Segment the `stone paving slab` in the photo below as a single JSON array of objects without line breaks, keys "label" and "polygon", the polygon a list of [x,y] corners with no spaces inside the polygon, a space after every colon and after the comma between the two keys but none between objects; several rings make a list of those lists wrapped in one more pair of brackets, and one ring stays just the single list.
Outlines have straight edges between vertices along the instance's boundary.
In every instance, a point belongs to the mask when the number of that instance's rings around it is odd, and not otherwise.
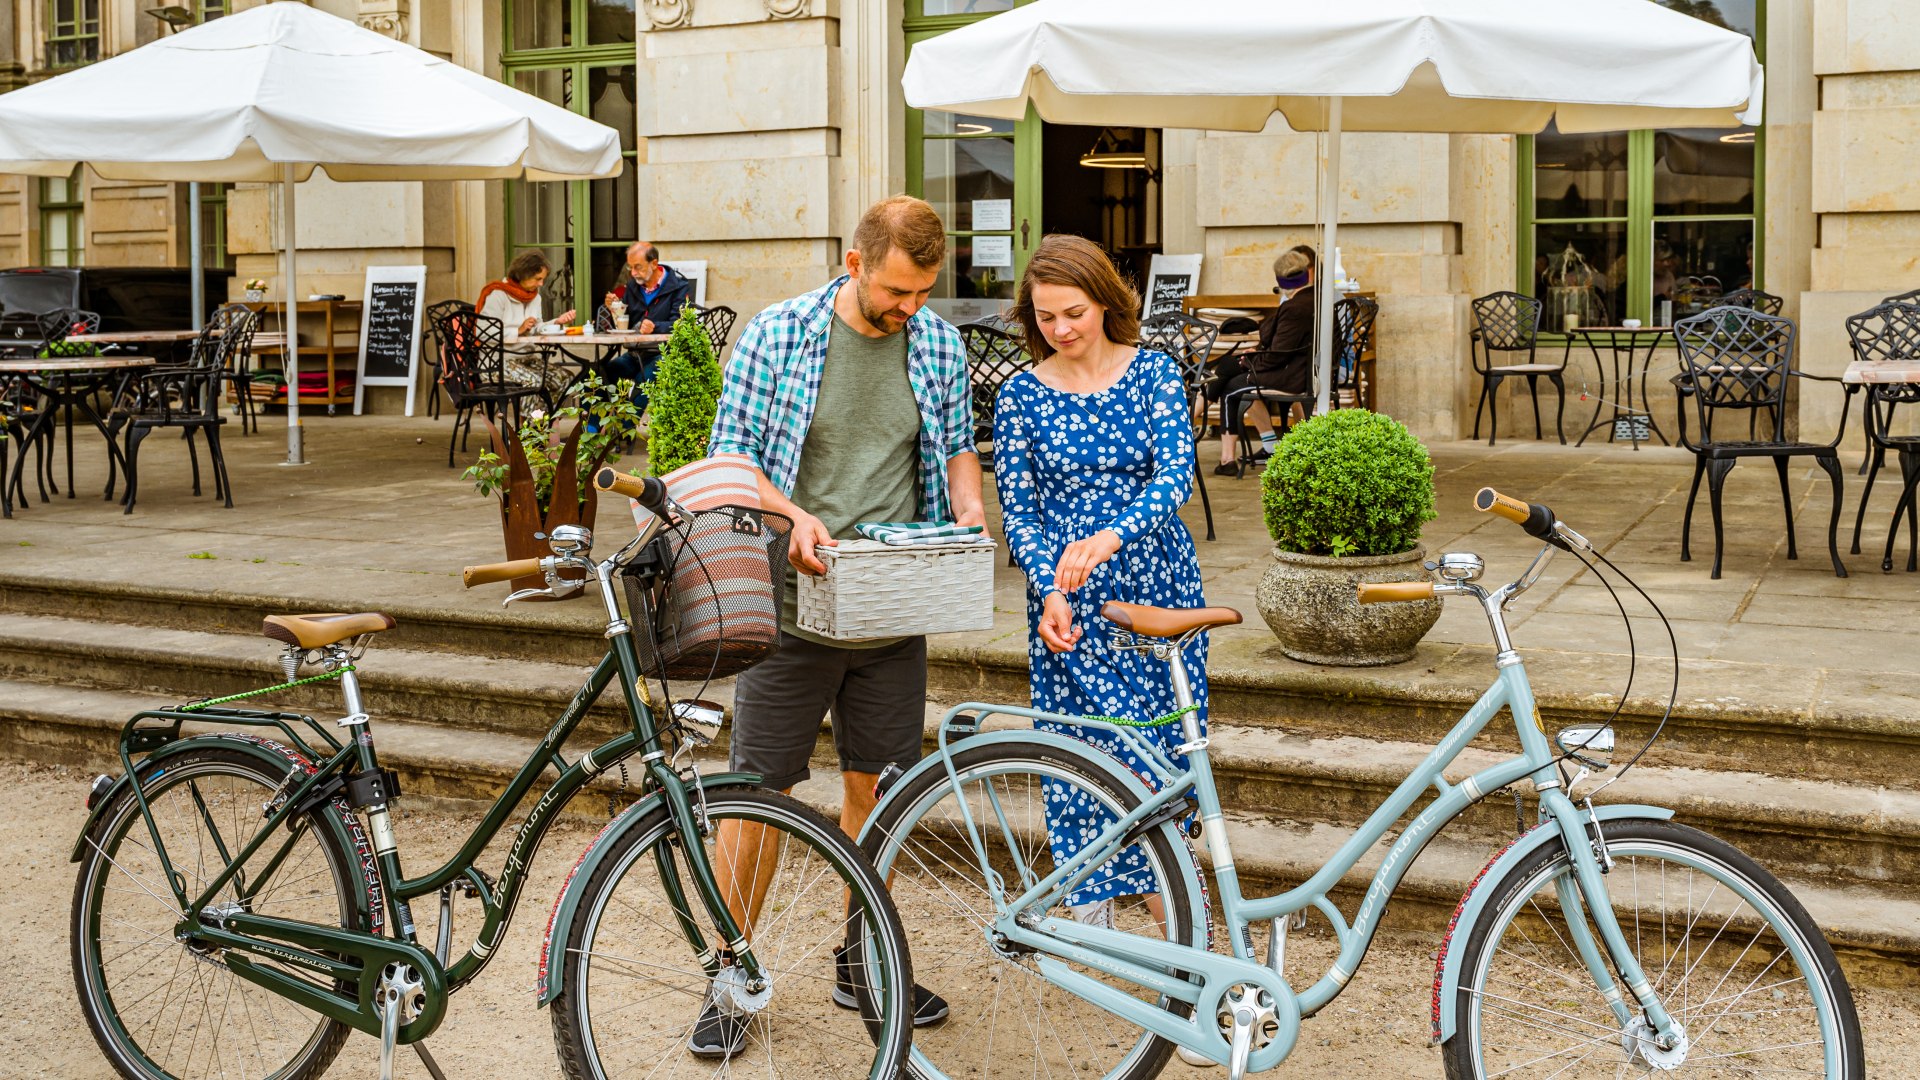
[{"label": "stone paving slab", "polygon": [[[1852,578],[1833,577],[1823,543],[1831,504],[1825,475],[1799,467],[1789,473],[1801,558],[1788,561],[1778,481],[1765,465],[1734,469],[1725,497],[1728,539],[1723,580],[1710,581],[1711,530],[1703,497],[1694,522],[1695,562],[1679,562],[1679,524],[1692,472],[1690,458],[1678,449],[1514,443],[1434,446],[1440,512],[1423,537],[1428,551],[1473,550],[1487,559],[1489,582],[1517,575],[1538,547],[1509,523],[1471,511],[1469,495],[1482,484],[1547,503],[1646,588],[1668,612],[1684,659],[1681,701],[1793,717],[1842,716],[1905,729],[1920,704],[1920,625],[1908,619],[1920,577],[1904,573],[1904,541],[1891,574],[1879,571],[1879,553],[1898,491],[1889,482],[1876,485],[1859,556],[1845,555],[1859,486],[1849,461],[1841,543]],[[150,440],[143,448],[143,498],[132,516],[100,498],[105,455],[95,440],[77,434],[79,497],[20,507],[0,527],[0,576],[78,579],[137,587],[347,600],[360,604],[492,615],[506,631],[590,623],[593,609],[581,604],[527,605],[500,614],[501,585],[466,593],[458,584],[460,566],[503,558],[495,507],[445,464],[445,419],[321,416],[307,422],[310,466],[283,467],[284,439],[270,416],[251,438],[230,428],[225,442],[237,500],[232,511],[189,494],[184,446],[172,439]],[[1208,479],[1220,539],[1198,542],[1208,601],[1242,608],[1249,622],[1216,634],[1213,668],[1222,681],[1364,682],[1383,692],[1468,700],[1491,677],[1486,622],[1469,604],[1452,603],[1412,663],[1372,671],[1330,672],[1286,660],[1253,609],[1252,592],[1269,559],[1255,476]],[[1515,603],[1510,625],[1544,696],[1597,697],[1617,693],[1626,678],[1627,635],[1612,600],[1589,572],[1562,554],[1536,589]],[[1026,643],[1022,581],[1003,565],[996,581],[994,630],[937,639],[936,648],[1004,665],[1022,665]],[[1670,674],[1664,631],[1637,598],[1625,593],[1642,659],[1633,698],[1663,701]],[[615,508],[600,521],[604,538],[620,534],[623,509]],[[1198,498],[1183,513],[1196,536],[1204,535]]]}]

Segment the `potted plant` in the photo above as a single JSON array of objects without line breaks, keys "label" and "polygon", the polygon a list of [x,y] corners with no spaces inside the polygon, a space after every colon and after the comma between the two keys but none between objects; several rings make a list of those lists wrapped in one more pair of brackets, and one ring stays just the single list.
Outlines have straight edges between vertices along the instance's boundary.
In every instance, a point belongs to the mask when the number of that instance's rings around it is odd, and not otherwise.
[{"label": "potted plant", "polygon": [[647,384],[652,416],[648,444],[649,473],[657,478],[705,456],[722,386],[722,373],[706,332],[691,307],[683,308],[662,348],[653,379]]},{"label": "potted plant", "polygon": [[258,277],[249,279],[244,285],[245,299],[249,302],[262,302],[265,298],[266,282]]},{"label": "potted plant", "polygon": [[1359,606],[1355,590],[1358,583],[1425,580],[1424,551],[1419,545],[1422,524],[1434,518],[1433,470],[1426,448],[1396,420],[1364,410],[1344,408],[1309,419],[1282,440],[1262,475],[1262,501],[1275,561],[1257,587],[1256,605],[1288,656],[1307,662],[1349,667],[1405,662],[1441,613],[1439,600]]},{"label": "potted plant", "polygon": [[[578,387],[577,404],[567,405],[551,415],[537,410],[526,412],[517,427],[497,427],[488,419],[491,445],[464,474],[481,493],[499,500],[507,560],[541,557],[551,554],[544,538],[562,523],[593,527],[597,493],[589,478],[598,467],[617,460],[616,444],[640,419],[632,399],[633,383],[625,379],[608,385],[591,373]],[[513,579],[514,589],[544,587],[543,575]],[[557,429],[558,421],[575,421],[563,435]]]}]

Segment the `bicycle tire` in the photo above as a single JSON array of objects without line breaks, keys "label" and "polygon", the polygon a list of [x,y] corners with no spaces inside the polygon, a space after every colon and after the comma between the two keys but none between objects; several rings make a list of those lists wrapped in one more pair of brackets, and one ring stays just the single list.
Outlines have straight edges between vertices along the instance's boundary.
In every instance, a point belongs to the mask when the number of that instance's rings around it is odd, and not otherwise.
[{"label": "bicycle tire", "polygon": [[[105,1056],[122,1075],[137,1080],[239,1076],[302,1080],[324,1074],[350,1030],[234,974],[215,951],[179,942],[173,930],[180,917],[130,786],[116,793],[85,842],[75,889],[70,939],[74,975],[82,1011]],[[143,790],[176,871],[210,881],[205,872],[220,853],[205,842],[213,837],[244,842],[262,822],[261,808],[280,787],[292,763],[280,768],[243,749],[209,746],[173,755],[158,769],[141,771]],[[346,813],[324,806],[308,813],[290,855],[244,905],[252,912],[339,926],[356,926],[355,893],[365,895],[366,881],[335,830],[344,823],[321,816]],[[278,969],[301,978],[311,974],[288,964]],[[289,896],[277,893],[308,880],[314,882]],[[256,953],[248,959],[263,966],[278,966]],[[231,884],[222,895],[238,904]]]},{"label": "bicycle tire", "polygon": [[[705,792],[709,859],[718,824],[730,820],[763,825],[782,834],[765,901],[751,941],[773,987],[771,1000],[746,1023],[740,1070],[771,1077],[809,1078],[866,1075],[875,1080],[893,1080],[904,1062],[912,1034],[911,963],[905,936],[881,878],[838,825],[792,797],[755,788],[726,788]],[[657,882],[654,858],[674,858],[691,910],[710,948],[720,941],[694,892],[672,820],[664,809],[635,824],[618,839],[585,887],[573,920],[553,933],[569,952],[563,984],[550,1009],[562,1072],[576,1080],[633,1074],[657,1077],[731,1075],[735,1069],[692,1055],[685,1044],[707,999],[709,981],[678,924],[678,915]],[[849,936],[861,937],[853,955],[879,989],[857,1010],[838,1009],[830,999],[836,972],[832,949]],[[658,983],[654,997],[621,1003],[621,985]],[[849,935],[846,905],[849,892],[870,915]],[[608,1060],[618,1047],[620,1060],[640,1063],[630,1070]],[[643,1008],[648,1000],[665,1001],[657,1011]],[[795,894],[779,891],[782,883],[800,886]]]},{"label": "bicycle tire", "polygon": [[[1145,1030],[1129,1045],[1113,1045],[1117,1017],[1043,980],[1030,966],[996,952],[987,939],[982,906],[992,903],[963,826],[940,810],[942,802],[958,810],[946,770],[930,769],[888,793],[866,831],[863,846],[891,886],[928,988],[948,998],[953,1013],[943,1025],[919,1030],[907,1070],[919,1080],[1007,1075],[1103,1076],[1107,1080],[1146,1080],[1163,1070],[1174,1044]],[[1086,758],[1094,749],[1081,754],[1045,743],[1003,742],[956,749],[952,758],[961,786],[1026,775],[1073,784],[1097,798],[1109,813],[1124,814],[1139,805],[1139,798]],[[1194,912],[1207,910],[1200,882],[1181,873],[1177,853],[1185,842],[1174,822],[1150,829],[1137,848],[1171,903],[1156,917],[1146,903],[1130,897],[1115,927],[1162,934],[1183,945],[1194,945]],[[989,851],[989,862],[999,859],[1010,890],[1014,888],[1009,851]],[[993,839],[994,821],[974,811],[985,841]],[[1159,999],[1161,1006],[1184,1017],[1191,1009],[1184,1003]],[[1052,867],[1050,850],[1045,865],[1032,871],[1032,881],[1043,879]],[[942,928],[958,922],[966,927],[957,942]],[[1002,992],[1010,985],[1023,997],[1010,1007]],[[1145,993],[1131,984],[1109,979],[1110,984],[1136,994]],[[1000,786],[1030,803],[1031,790],[1019,794],[1007,783]],[[1043,811],[1038,848],[1047,848]],[[981,891],[960,897],[961,884],[973,885]],[[1003,1018],[1014,1031],[1004,1036],[997,1025]],[[1007,968],[1019,970],[1017,978],[1001,980]]]},{"label": "bicycle tire", "polygon": [[[1689,1043],[1681,1068],[1689,1077],[1744,1076],[1777,1069],[1851,1080],[1865,1076],[1861,1035],[1850,989],[1829,944],[1802,905],[1778,879],[1738,849],[1700,830],[1666,821],[1623,820],[1603,823],[1613,868],[1605,879],[1620,923],[1666,1010],[1685,1027]],[[1440,989],[1455,994],[1459,1027],[1442,1047],[1449,1080],[1487,1077],[1652,1075],[1660,1071],[1628,1039],[1560,927],[1554,881],[1572,871],[1564,844],[1555,841],[1535,851],[1499,880],[1465,941],[1459,986]],[[1553,1008],[1526,1000],[1541,983],[1549,984]],[[1794,944],[1811,963],[1811,969],[1794,956]],[[1828,1071],[1828,1049],[1839,1068]],[[1729,983],[1745,983],[1729,995]]]}]

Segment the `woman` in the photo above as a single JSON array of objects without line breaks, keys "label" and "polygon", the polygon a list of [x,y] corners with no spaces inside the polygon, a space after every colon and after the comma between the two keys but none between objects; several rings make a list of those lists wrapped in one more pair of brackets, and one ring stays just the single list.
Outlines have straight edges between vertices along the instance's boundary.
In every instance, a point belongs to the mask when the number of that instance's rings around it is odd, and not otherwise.
[{"label": "woman", "polygon": [[[509,265],[504,279],[486,284],[476,304],[477,313],[499,320],[503,326],[505,340],[510,343],[521,337],[533,334],[542,323],[540,290],[550,271],[550,263],[538,250],[528,250],[515,257]],[[508,379],[528,385],[540,385],[539,371],[529,363],[541,351],[535,347],[509,345],[505,350]],[[553,320],[560,325],[570,324],[576,312],[570,309]]]},{"label": "woman", "polygon": [[[1291,394],[1304,394],[1312,392],[1313,336],[1316,312],[1315,281],[1315,254],[1312,248],[1301,244],[1282,253],[1272,265],[1280,302],[1260,325],[1258,342],[1255,350],[1232,358],[1220,365],[1205,390],[1208,400],[1222,400],[1233,391],[1253,386]],[[1236,475],[1237,438],[1243,422],[1251,426],[1263,444],[1255,460],[1263,460],[1272,453],[1276,436],[1271,426],[1264,431],[1250,414],[1255,408],[1265,417],[1265,408],[1254,402],[1244,413],[1238,408],[1223,411],[1224,434],[1220,441],[1220,462],[1214,471],[1216,475]]]},{"label": "woman", "polygon": [[[997,399],[993,438],[995,475],[1009,543],[1029,582],[1031,694],[1034,707],[1052,712],[1147,721],[1176,711],[1170,665],[1142,653],[1111,649],[1098,612],[1110,600],[1183,608],[1204,606],[1195,546],[1177,512],[1192,493],[1194,445],[1182,375],[1169,355],[1137,349],[1139,300],[1099,247],[1080,237],[1045,237],[1026,267],[1012,311],[1036,365],[1006,381]],[[1082,920],[1108,922],[1113,898],[1158,892],[1139,849],[1130,849],[1068,899]],[[1049,780],[1049,832],[1056,862],[1094,838],[1109,819],[1080,794]],[[1113,736],[1099,729],[1042,722],[1041,727],[1082,737],[1147,776],[1152,772]],[[1184,657],[1205,724],[1205,637],[1187,647]],[[1177,761],[1181,725],[1139,729]]]}]

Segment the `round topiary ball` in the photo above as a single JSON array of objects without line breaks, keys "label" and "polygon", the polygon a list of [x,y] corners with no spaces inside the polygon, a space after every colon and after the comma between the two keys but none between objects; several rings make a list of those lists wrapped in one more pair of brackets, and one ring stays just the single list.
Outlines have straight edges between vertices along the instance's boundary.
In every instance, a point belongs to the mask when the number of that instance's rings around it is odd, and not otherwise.
[{"label": "round topiary ball", "polygon": [[1426,448],[1399,421],[1361,409],[1340,409],[1309,419],[1297,426],[1279,443],[1262,476],[1262,503],[1268,530],[1282,551],[1325,556],[1366,556],[1399,554],[1417,547],[1423,523],[1434,518],[1433,468]]}]

